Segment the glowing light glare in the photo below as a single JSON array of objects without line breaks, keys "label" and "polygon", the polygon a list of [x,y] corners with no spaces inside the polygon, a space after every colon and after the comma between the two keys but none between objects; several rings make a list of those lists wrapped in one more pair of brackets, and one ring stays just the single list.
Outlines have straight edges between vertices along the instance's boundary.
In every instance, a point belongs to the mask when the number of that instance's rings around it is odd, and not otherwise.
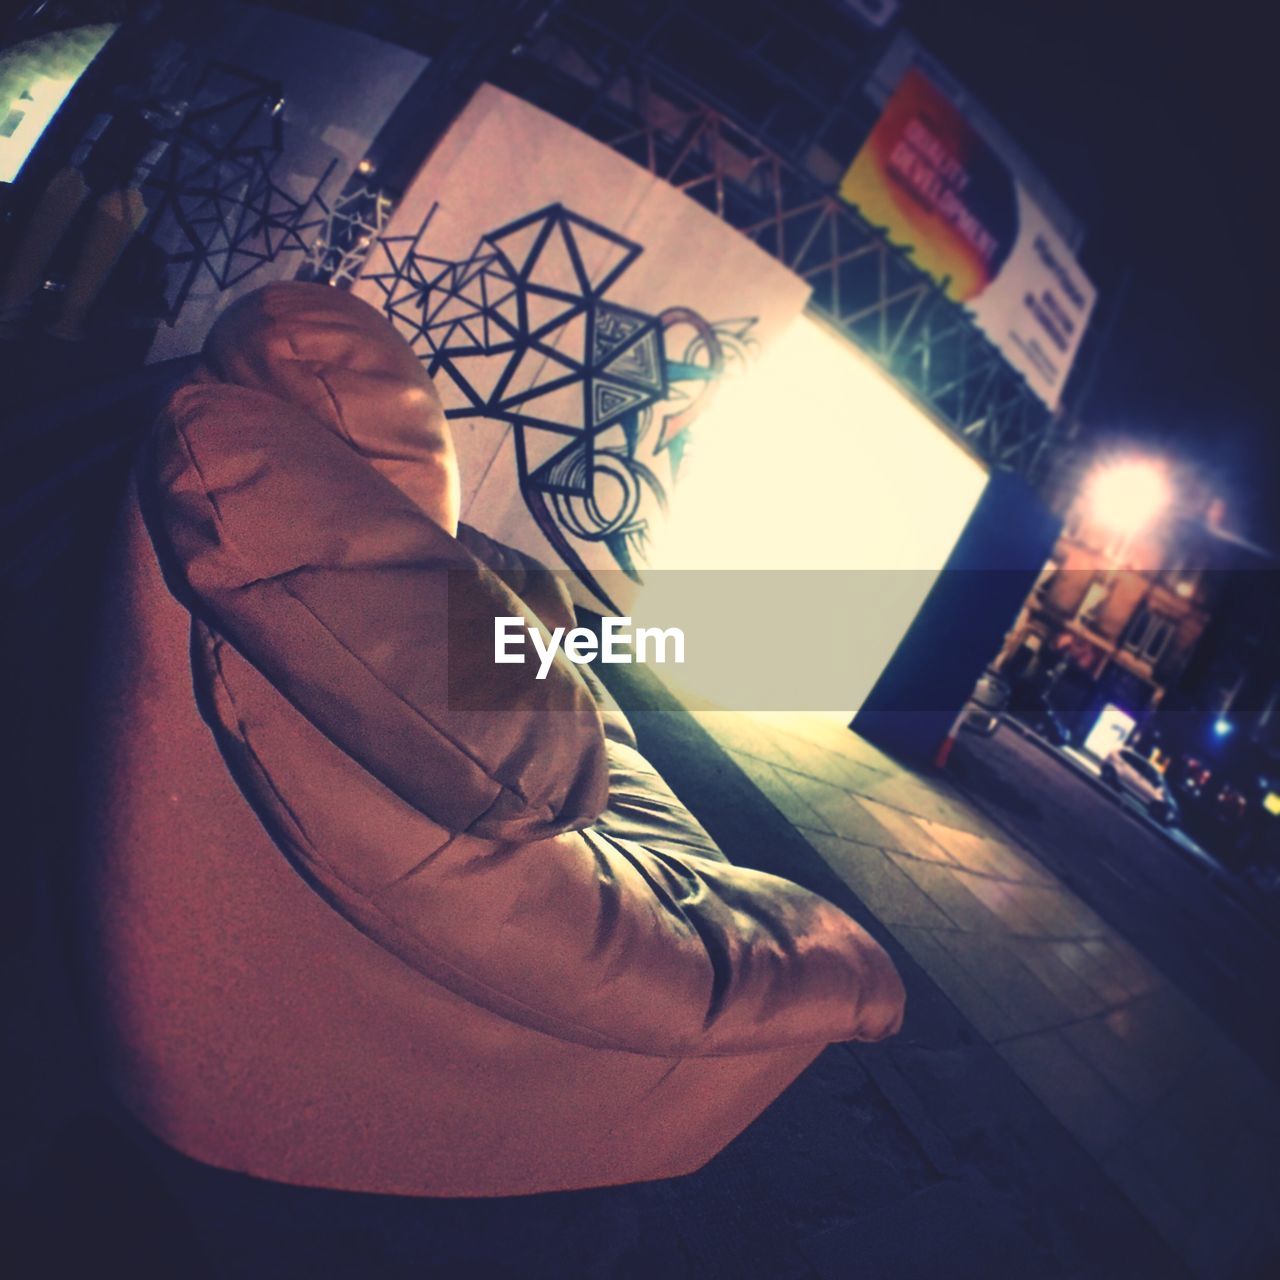
[{"label": "glowing light glare", "polygon": [[1228,719],[1221,717],[1214,722],[1213,730],[1216,736],[1221,737],[1227,737],[1232,733],[1234,726]]},{"label": "glowing light glare", "polygon": [[[685,627],[722,660],[695,671],[693,663],[663,676],[683,691],[722,707],[745,708],[743,687],[760,686],[730,660],[736,644],[730,633],[719,643],[713,611],[742,614],[765,640],[752,653],[797,654],[797,623],[814,610],[806,591],[835,592],[824,617],[841,616],[840,633],[807,639],[826,646],[841,687],[821,690],[828,707],[848,721],[879,678],[955,545],[986,483],[986,470],[918,409],[870,360],[817,322],[803,316],[771,343],[758,363],[722,387],[713,405],[699,419],[684,461],[670,519],[655,541],[650,574],[633,610],[644,626],[691,618]],[[708,577],[664,570],[737,571],[742,577],[737,599],[697,600],[692,594],[707,591]],[[750,571],[879,570],[818,578],[795,572],[755,578]]]},{"label": "glowing light glare", "polygon": [[1098,523],[1120,534],[1134,534],[1148,525],[1170,504],[1172,494],[1165,469],[1157,463],[1136,459],[1107,464],[1099,468],[1090,479],[1087,494],[1090,513]]},{"label": "glowing light glare", "polygon": [[13,182],[45,130],[79,78],[119,25],[112,22],[53,32],[0,50],[0,182]]},{"label": "glowing light glare", "polygon": [[1104,759],[1111,751],[1125,743],[1136,724],[1136,719],[1113,702],[1105,706],[1087,735],[1084,744],[1085,751],[1098,759]]},{"label": "glowing light glare", "polygon": [[25,86],[22,95],[6,105],[6,131],[0,149],[0,181],[9,182],[13,181],[26,158],[75,83],[74,78],[53,79],[48,77],[38,77]]},{"label": "glowing light glare", "polygon": [[923,414],[868,358],[815,321],[803,316],[772,342],[758,363],[722,386],[712,406],[699,418],[681,474],[672,514],[654,549],[653,564],[662,569],[856,569],[937,571],[948,557],[985,484],[986,470]]}]

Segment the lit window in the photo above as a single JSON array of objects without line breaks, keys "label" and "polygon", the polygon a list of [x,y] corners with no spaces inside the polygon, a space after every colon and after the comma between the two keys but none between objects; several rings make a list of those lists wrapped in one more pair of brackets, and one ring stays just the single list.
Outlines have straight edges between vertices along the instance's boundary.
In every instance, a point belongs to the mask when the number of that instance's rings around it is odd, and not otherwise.
[{"label": "lit window", "polygon": [[1124,647],[1148,663],[1154,663],[1161,658],[1175,630],[1175,625],[1172,619],[1143,607],[1137,612],[1131,622],[1124,640]]},{"label": "lit window", "polygon": [[1112,584],[1104,579],[1095,579],[1087,588],[1079,609],[1079,620],[1085,624],[1096,627],[1104,610],[1111,593]]}]

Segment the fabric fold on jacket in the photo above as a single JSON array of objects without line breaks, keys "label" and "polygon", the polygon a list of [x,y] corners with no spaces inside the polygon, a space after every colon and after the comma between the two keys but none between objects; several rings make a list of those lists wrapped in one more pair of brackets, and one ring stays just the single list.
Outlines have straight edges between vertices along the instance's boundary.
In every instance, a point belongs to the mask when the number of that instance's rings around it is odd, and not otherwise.
[{"label": "fabric fold on jacket", "polygon": [[902,1022],[903,987],[886,953],[843,911],[797,884],[733,864],[639,751],[630,723],[596,681],[559,655],[550,669],[494,663],[493,619],[513,616],[544,630],[573,618],[563,584],[536,560],[458,523],[456,460],[440,401],[415,355],[373,308],[332,288],[281,283],[236,302],[213,327],[199,372],[174,394],[142,450],[111,557],[88,721],[94,750],[85,803],[82,971],[104,1060],[122,1102],[158,1136],[192,1157],[263,1178],[364,1191],[457,1196],[522,1194],[680,1175],[709,1160],[831,1042],[891,1035]]}]

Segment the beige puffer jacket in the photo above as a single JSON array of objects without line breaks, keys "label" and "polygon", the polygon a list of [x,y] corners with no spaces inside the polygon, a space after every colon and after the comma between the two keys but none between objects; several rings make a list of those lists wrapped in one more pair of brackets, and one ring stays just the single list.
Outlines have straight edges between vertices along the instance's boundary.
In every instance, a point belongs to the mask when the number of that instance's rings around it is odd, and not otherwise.
[{"label": "beige puffer jacket", "polygon": [[492,617],[533,613],[512,590],[529,581],[529,562],[457,526],[457,470],[441,405],[416,358],[381,315],[351,296],[314,285],[275,284],[234,305],[213,329],[198,376],[176,392],[142,453],[113,559],[96,683],[85,872],[84,968],[108,1071],[125,1105],[162,1140],[210,1164],[286,1182],[367,1191],[454,1196],[516,1194],[657,1178],[694,1170],[724,1146],[831,1041],[885,1037],[900,1025],[903,989],[885,953],[841,910],[789,882],[730,864],[642,757],[617,709],[606,708],[563,656],[544,682],[528,667],[492,663]]}]

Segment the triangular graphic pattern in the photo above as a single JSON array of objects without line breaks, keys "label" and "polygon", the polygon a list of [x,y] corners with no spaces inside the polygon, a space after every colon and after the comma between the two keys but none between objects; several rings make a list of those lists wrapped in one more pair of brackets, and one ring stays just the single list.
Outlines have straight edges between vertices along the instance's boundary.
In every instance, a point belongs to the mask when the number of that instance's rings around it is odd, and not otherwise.
[{"label": "triangular graphic pattern", "polygon": [[596,379],[593,383],[593,415],[595,427],[600,427],[616,420],[629,410],[638,408],[646,402],[646,393],[635,388],[602,379]]},{"label": "triangular graphic pattern", "polygon": [[634,380],[658,393],[664,390],[664,379],[661,364],[663,358],[657,328],[650,328],[629,346],[621,350],[604,365],[602,371],[616,377]]},{"label": "triangular graphic pattern", "polygon": [[[683,388],[713,383],[724,364],[726,344],[741,360],[749,346],[751,322],[736,318],[721,329],[680,306],[654,316],[604,299],[642,251],[641,246],[555,203],[481,236],[468,260],[450,263],[420,251],[431,215],[414,235],[378,240],[361,279],[381,290],[384,309],[423,360],[431,377],[449,381],[464,404],[447,412],[451,418],[482,417],[509,423],[513,428],[518,481],[530,514],[564,561],[607,606],[612,604],[577,549],[584,543],[601,544],[624,571],[638,580],[650,533],[644,512],[654,499],[665,510],[666,492],[656,472],[639,458],[642,447],[677,464],[698,397]],[[700,334],[697,358],[688,352],[669,357],[663,335],[674,324],[693,325]],[[648,434],[656,407],[680,400],[679,416],[665,415],[656,443]]]},{"label": "triangular graphic pattern", "polygon": [[189,102],[162,157],[149,169],[144,182],[149,212],[138,238],[149,243],[163,267],[164,319],[173,325],[193,288],[204,278],[222,292],[284,255],[295,253],[309,262],[314,244],[335,214],[322,195],[338,162],[333,159],[304,199],[297,198],[275,181],[275,166],[283,152],[285,132],[284,93],[280,83],[225,64],[211,63],[197,77],[185,96]]}]

